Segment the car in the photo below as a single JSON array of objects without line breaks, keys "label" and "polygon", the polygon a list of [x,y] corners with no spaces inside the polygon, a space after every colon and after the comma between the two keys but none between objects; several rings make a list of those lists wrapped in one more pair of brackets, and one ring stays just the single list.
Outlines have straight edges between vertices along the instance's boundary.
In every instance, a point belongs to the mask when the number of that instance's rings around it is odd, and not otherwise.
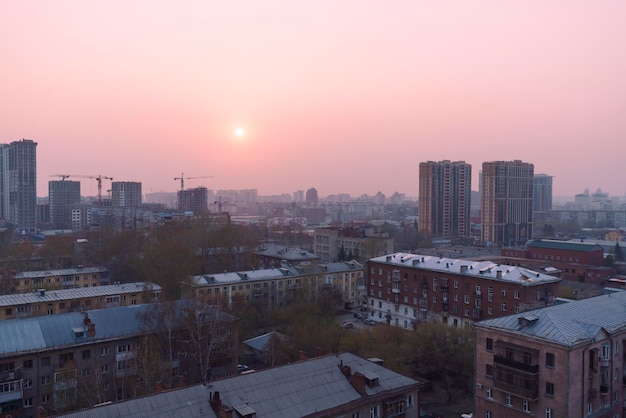
[{"label": "car", "polygon": [[364,322],[367,325],[375,325],[376,323],[377,322],[373,320],[368,318],[369,319],[365,319]]},{"label": "car", "polygon": [[238,364],[237,369],[239,373],[242,373],[249,370],[249,367],[245,365],[241,364]]},{"label": "car", "polygon": [[354,326],[355,325],[351,322],[347,321],[343,321],[342,323],[342,327],[347,328],[353,328]]},{"label": "car", "polygon": [[368,307],[366,306],[361,306],[360,311],[364,312],[368,311]]}]

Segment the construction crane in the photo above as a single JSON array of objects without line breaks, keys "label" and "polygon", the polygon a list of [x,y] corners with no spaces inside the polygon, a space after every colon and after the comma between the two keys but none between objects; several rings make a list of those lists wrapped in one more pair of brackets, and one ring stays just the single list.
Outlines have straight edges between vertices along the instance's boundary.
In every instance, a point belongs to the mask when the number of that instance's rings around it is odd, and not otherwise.
[{"label": "construction crane", "polygon": [[96,179],[98,184],[98,202],[99,206],[102,206],[102,180],[104,179],[113,180],[113,178],[111,177],[99,175],[76,175],[60,174],[55,175],[51,175],[51,177],[60,177],[63,182],[66,179],[71,177],[82,178]]},{"label": "construction crane", "polygon": [[179,190],[184,191],[184,181],[187,180],[194,179],[207,178],[211,178],[215,176],[203,176],[189,177],[185,177],[183,172],[182,172],[180,177],[175,177],[174,180],[180,180],[181,189]]}]

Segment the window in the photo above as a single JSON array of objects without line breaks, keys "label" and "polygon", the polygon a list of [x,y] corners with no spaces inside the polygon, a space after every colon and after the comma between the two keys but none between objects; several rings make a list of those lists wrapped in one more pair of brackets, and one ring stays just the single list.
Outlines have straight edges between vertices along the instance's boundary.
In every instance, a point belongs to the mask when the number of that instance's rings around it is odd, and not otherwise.
[{"label": "window", "polygon": [[501,311],[504,311],[502,312],[506,311],[506,303],[501,303]]},{"label": "window", "polygon": [[379,407],[380,406],[372,406],[374,407],[370,407],[370,418],[380,418]]},{"label": "window", "polygon": [[46,395],[42,395],[41,399],[41,403],[44,404],[49,403],[51,398],[50,394],[44,394]]},{"label": "window", "polygon": [[85,350],[81,352],[81,357],[83,360],[90,359],[91,350]]},{"label": "window", "polygon": [[486,350],[490,352],[494,351],[493,350],[493,339],[489,338],[486,338]]},{"label": "window", "polygon": [[109,371],[109,365],[107,364],[103,364],[105,365],[101,365],[100,370],[100,372],[104,374],[104,373],[108,373]]},{"label": "window", "polygon": [[520,295],[520,294],[519,290],[515,290],[514,293],[514,299],[519,299]]},{"label": "window", "polygon": [[100,355],[103,356],[109,355],[109,347],[107,346],[105,347],[101,347],[100,350]]},{"label": "window", "polygon": [[528,413],[530,413],[529,401],[527,400],[523,400],[523,412]]},{"label": "window", "polygon": [[506,289],[501,289],[501,295],[502,297],[506,297]]},{"label": "window", "polygon": [[454,280],[454,284],[453,282],[454,288],[458,288],[458,280]]},{"label": "window", "polygon": [[493,307],[488,307],[488,313],[489,315],[493,315]]},{"label": "window", "polygon": [[24,399],[24,404],[22,405],[26,408],[27,407],[31,407],[33,406],[33,402],[32,397],[31,397]]},{"label": "window", "polygon": [[412,394],[408,394],[410,395],[407,395],[406,402],[407,407],[412,407],[414,404],[414,398]]},{"label": "window", "polygon": [[493,418],[492,411],[488,410],[486,412],[486,418]]},{"label": "window", "polygon": [[554,384],[550,382],[546,382],[546,387],[545,392],[546,396],[554,396]]},{"label": "window", "polygon": [[41,385],[46,385],[50,384],[51,380],[50,375],[45,375],[41,377]]},{"label": "window", "polygon": [[492,389],[491,387],[487,387],[486,390],[486,398],[491,400],[492,398],[493,400],[493,394]]},{"label": "window", "polygon": [[438,281],[437,283],[437,278],[433,278],[432,285],[433,283],[433,291],[437,291]]},{"label": "window", "polygon": [[613,350],[615,355],[617,355],[619,352],[620,341],[614,341],[614,346]]},{"label": "window", "polygon": [[50,366],[51,362],[51,361],[50,357],[42,357],[40,363],[41,361],[41,366],[44,367]]},{"label": "window", "polygon": [[24,360],[23,364],[23,368],[26,369],[32,368],[33,366],[33,360],[31,359],[27,359],[29,360]]},{"label": "window", "polygon": [[470,299],[469,295],[464,295],[464,302],[465,304],[469,304],[470,300]]},{"label": "window", "polygon": [[360,418],[360,412],[354,412],[356,413],[352,413],[351,417],[354,418]]},{"label": "window", "polygon": [[546,353],[546,367],[549,368],[554,368],[555,366],[555,357],[553,353]]},{"label": "window", "polygon": [[511,394],[507,393],[506,392],[505,398],[505,402],[506,406],[507,406],[511,407],[512,405]]},{"label": "window", "polygon": [[553,418],[553,410],[550,408],[546,408],[545,413],[545,418]]},{"label": "window", "polygon": [[488,377],[493,377],[493,365],[490,364],[486,364],[485,375]]},{"label": "window", "polygon": [[25,389],[32,388],[33,384],[33,381],[30,379],[25,379],[23,383],[23,388]]},{"label": "window", "polygon": [[84,369],[82,369],[81,373],[82,377],[86,377],[90,376],[90,370],[92,369],[86,368]]},{"label": "window", "polygon": [[134,351],[133,350],[133,344],[121,344],[117,346],[117,353],[121,353]]}]

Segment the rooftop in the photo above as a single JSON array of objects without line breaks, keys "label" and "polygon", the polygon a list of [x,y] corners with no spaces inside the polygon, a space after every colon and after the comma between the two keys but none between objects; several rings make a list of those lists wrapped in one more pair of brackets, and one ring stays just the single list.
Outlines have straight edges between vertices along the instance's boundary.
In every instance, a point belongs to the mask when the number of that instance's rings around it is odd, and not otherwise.
[{"label": "rooftop", "polygon": [[91,274],[108,272],[109,270],[103,267],[78,267],[76,268],[62,269],[20,272],[16,274],[16,279],[35,278],[47,277],[54,276],[65,276],[83,274]]},{"label": "rooftop", "polygon": [[554,249],[585,252],[603,250],[597,243],[593,242],[585,242],[581,240],[573,241],[545,240],[533,240],[527,243],[527,248],[539,248]]},{"label": "rooftop", "polygon": [[[626,329],[626,291],[617,291],[604,295],[560,304],[535,310],[520,314],[516,314],[479,322],[474,324],[478,328],[504,331],[515,334],[533,337],[569,347],[595,338],[602,333],[613,333],[619,330]],[[529,315],[533,315],[533,320],[530,324],[525,326],[521,325],[523,317]]]},{"label": "rooftop", "polygon": [[556,283],[562,280],[556,277],[521,267],[497,264],[487,260],[481,261],[449,258],[408,253],[394,253],[394,254],[377,257],[370,259],[370,262],[374,262],[413,268],[417,269],[451,273],[496,281],[516,283],[526,286],[530,286],[549,283]]},{"label": "rooftop", "polygon": [[163,289],[159,285],[148,282],[134,282],[129,283],[99,286],[52,290],[48,290],[42,289],[27,293],[0,295],[0,307],[5,306],[10,306],[25,305],[46,302],[61,301],[93,297],[117,295],[135,293],[145,291],[159,292]]}]

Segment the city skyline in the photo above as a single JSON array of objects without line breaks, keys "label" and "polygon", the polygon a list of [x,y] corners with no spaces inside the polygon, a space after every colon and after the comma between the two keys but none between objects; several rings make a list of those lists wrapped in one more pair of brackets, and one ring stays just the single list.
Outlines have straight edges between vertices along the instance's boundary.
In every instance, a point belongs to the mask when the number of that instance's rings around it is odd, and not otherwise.
[{"label": "city skyline", "polygon": [[[623,199],[626,187],[608,168],[619,167],[626,150],[623,116],[625,109],[626,29],[621,21],[626,5],[620,2],[561,2],[529,4],[515,1],[458,3],[446,1],[435,4],[401,1],[390,4],[353,0],[344,2],[287,3],[189,2],[183,6],[171,1],[86,3],[72,0],[53,3],[18,2],[5,6],[0,18],[1,53],[7,65],[0,66],[0,113],[1,139],[5,144],[25,138],[37,142],[37,196],[44,197],[54,174],[110,176],[116,181],[142,182],[144,193],[180,190],[175,176],[214,176],[185,184],[190,188],[203,186],[209,189],[258,189],[260,195],[283,194],[315,187],[321,196],[342,193],[418,196],[420,161],[464,161],[473,166],[472,190],[478,190],[478,175],[483,162],[521,160],[534,164],[535,172],[553,176],[553,196],[570,196],[598,188]],[[97,181],[82,179],[81,192],[87,196],[97,195]]]}]

